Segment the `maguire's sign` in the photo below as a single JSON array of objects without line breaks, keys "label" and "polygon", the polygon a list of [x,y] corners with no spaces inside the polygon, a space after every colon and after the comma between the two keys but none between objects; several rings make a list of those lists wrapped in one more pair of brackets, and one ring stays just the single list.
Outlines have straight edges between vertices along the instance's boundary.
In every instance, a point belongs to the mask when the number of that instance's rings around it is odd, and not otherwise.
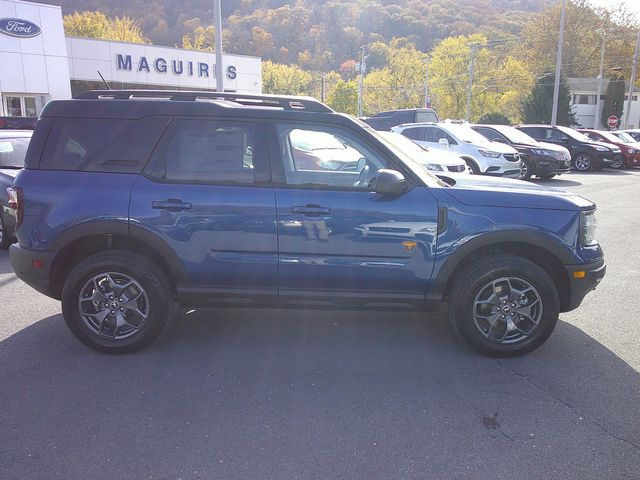
[{"label": "maguire's sign", "polygon": [[[140,57],[136,67],[134,68],[131,55],[116,54],[116,67],[118,70],[144,72],[150,73],[152,67],[157,73],[165,74],[169,71],[175,75],[183,75],[203,77],[209,78],[211,69],[211,75],[215,76],[215,64],[210,66],[208,63],[176,60],[167,61],[165,58],[159,57],[150,61],[144,56]],[[236,67],[230,64],[226,69],[226,77],[232,80],[237,77]]]},{"label": "maguire's sign", "polygon": [[26,38],[31,37],[35,37],[41,33],[41,28],[34,23],[26,20],[14,18],[0,18],[0,32],[7,35],[17,37],[22,37]]}]

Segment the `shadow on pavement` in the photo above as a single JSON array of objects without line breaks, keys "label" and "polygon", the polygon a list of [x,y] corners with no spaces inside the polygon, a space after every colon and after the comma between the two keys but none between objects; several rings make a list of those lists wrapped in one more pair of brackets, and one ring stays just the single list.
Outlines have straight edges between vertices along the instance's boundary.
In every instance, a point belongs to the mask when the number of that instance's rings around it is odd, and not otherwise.
[{"label": "shadow on pavement", "polygon": [[539,185],[542,185],[550,187],[560,187],[581,186],[582,183],[576,181],[565,179],[563,175],[563,178],[543,179],[537,178],[533,178],[529,180],[529,181]]},{"label": "shadow on pavement", "polygon": [[515,360],[487,359],[469,351],[450,332],[444,321],[406,314],[260,310],[199,310],[170,325],[159,340],[144,352],[122,356],[103,355],[87,349],[71,336],[59,315],[46,318],[0,342],[0,466],[6,478],[95,478],[152,478],[516,478],[528,471],[527,478],[627,478],[640,472],[640,382],[638,373],[613,353],[570,324],[561,322],[549,342],[536,352]]}]

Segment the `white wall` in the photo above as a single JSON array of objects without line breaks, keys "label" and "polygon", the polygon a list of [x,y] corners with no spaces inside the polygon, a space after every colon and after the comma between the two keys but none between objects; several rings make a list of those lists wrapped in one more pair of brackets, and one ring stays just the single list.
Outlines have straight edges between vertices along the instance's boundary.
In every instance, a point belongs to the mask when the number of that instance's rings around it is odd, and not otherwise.
[{"label": "white wall", "polygon": [[[67,37],[66,42],[69,59],[69,68],[71,79],[78,80],[101,81],[97,71],[99,70],[107,81],[199,89],[215,89],[216,81],[213,66],[215,62],[215,54],[164,47],[79,38]],[[250,93],[261,93],[261,58],[227,54],[223,56],[224,76],[224,89]],[[125,60],[129,55],[131,59],[131,70],[120,68],[116,59],[119,53]],[[154,64],[157,59],[163,59],[166,63],[166,72],[159,72]],[[208,65],[208,76],[198,74],[198,67],[200,63]],[[230,66],[235,67],[236,78],[230,78],[226,71]],[[150,70],[141,69],[142,58],[146,59]],[[177,70],[182,66],[182,74],[173,73],[173,61]],[[193,67],[193,74],[189,73],[189,61]]]},{"label": "white wall", "polygon": [[[0,0],[0,18],[18,18],[31,21],[41,27],[42,34],[31,38],[16,38],[0,33],[0,94],[32,94],[38,97],[42,96],[44,100],[69,98],[71,94],[68,65],[61,9],[60,7],[13,0]],[[4,114],[4,107],[0,107],[0,114]]]}]

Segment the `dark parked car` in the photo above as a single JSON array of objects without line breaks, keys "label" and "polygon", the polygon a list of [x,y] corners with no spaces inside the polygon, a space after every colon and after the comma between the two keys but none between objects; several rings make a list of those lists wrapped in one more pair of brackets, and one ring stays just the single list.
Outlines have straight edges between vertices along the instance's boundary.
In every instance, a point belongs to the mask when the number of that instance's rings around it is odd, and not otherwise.
[{"label": "dark parked car", "polygon": [[632,137],[622,132],[612,132],[589,129],[578,129],[578,131],[588,136],[591,140],[610,144],[620,148],[622,155],[619,161],[610,166],[616,169],[627,167],[635,167],[640,166],[640,143],[635,142]]},{"label": "dark parked car", "polygon": [[33,117],[0,117],[0,130],[9,129],[34,130],[37,118]]},{"label": "dark parked car", "polygon": [[571,168],[571,155],[566,148],[551,143],[539,142],[522,131],[510,126],[500,125],[472,125],[471,127],[491,141],[508,144],[519,152],[522,165],[522,179],[527,180],[535,175],[540,178],[549,179],[559,174],[569,172]]},{"label": "dark parked car", "polygon": [[[129,352],[147,346],[183,307],[219,305],[313,307],[438,311],[446,301],[452,326],[470,346],[492,356],[520,355],[539,347],[553,331],[560,312],[574,310],[605,275],[603,252],[595,236],[595,205],[583,197],[515,180],[477,186],[460,179],[444,183],[371,128],[312,99],[210,92],[90,91],[72,100],[48,102],[38,122],[23,169],[15,179],[10,198],[18,221],[17,242],[10,247],[11,262],[17,276],[39,291],[61,301],[64,320],[75,336],[90,347],[107,352]],[[297,167],[306,161],[291,144],[307,145],[321,133],[360,153],[356,169],[321,168],[329,153],[311,169]]]},{"label": "dark parked car", "polygon": [[12,209],[9,203],[7,188],[11,186],[19,170],[23,168],[28,145],[33,132],[29,130],[25,131],[15,130],[9,131],[0,131],[0,249],[5,249],[14,240],[15,230],[15,217]]},{"label": "dark parked car", "polygon": [[621,157],[621,153],[620,148],[612,145],[593,141],[583,134],[574,129],[561,126],[539,125],[520,125],[515,127],[526,133],[530,136],[539,141],[557,144],[565,147],[570,151],[572,158],[572,164],[575,169],[581,171],[588,171],[595,170],[610,166],[615,163],[620,161]]},{"label": "dark parked car", "polygon": [[370,117],[364,119],[365,122],[377,130],[385,131],[389,131],[394,127],[403,124],[432,122],[436,123],[440,121],[435,111],[429,108],[414,108],[412,109],[404,109],[387,111],[378,113]]}]

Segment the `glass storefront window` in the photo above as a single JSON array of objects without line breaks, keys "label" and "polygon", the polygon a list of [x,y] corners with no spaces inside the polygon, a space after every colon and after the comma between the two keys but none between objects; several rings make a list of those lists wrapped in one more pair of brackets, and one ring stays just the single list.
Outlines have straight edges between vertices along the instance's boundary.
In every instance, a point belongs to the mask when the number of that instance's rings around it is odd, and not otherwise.
[{"label": "glass storefront window", "polygon": [[28,117],[37,117],[36,101],[35,97],[24,97],[24,106],[25,116]]},{"label": "glass storefront window", "polygon": [[6,97],[6,109],[8,116],[15,117],[19,117],[23,116],[20,97],[15,97],[11,96]]}]

